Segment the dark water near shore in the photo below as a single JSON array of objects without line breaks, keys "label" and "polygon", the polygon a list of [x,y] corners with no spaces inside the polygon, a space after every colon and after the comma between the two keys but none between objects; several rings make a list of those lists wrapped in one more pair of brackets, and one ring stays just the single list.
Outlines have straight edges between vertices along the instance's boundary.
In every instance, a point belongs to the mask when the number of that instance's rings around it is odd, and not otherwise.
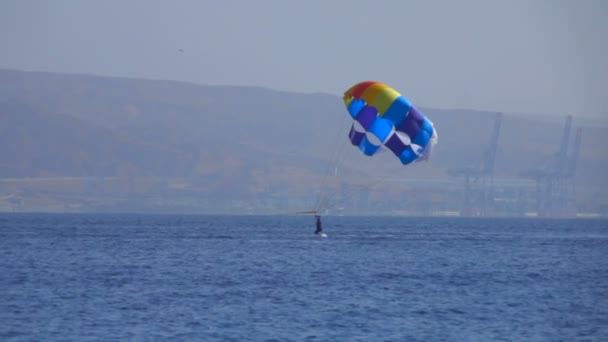
[{"label": "dark water near shore", "polygon": [[608,220],[580,220],[339,217],[325,217],[324,225],[329,238],[315,238],[312,217],[100,215],[66,215],[0,214],[0,340],[5,341],[216,341],[533,341],[608,341]]}]

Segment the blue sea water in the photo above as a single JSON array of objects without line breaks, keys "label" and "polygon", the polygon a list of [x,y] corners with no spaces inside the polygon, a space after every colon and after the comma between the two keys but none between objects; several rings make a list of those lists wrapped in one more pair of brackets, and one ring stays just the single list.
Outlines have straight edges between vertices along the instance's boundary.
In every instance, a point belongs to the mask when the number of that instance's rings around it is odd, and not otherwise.
[{"label": "blue sea water", "polygon": [[202,216],[0,214],[0,340],[5,341],[608,341],[608,220],[491,219],[352,217],[327,217],[323,223],[329,238],[313,236],[314,222],[309,216]]}]

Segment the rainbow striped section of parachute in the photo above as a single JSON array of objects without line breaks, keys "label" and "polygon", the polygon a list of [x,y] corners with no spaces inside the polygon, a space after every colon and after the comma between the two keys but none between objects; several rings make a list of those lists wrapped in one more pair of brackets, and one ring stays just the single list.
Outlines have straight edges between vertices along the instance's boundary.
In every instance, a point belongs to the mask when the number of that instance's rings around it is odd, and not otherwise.
[{"label": "rainbow striped section of parachute", "polygon": [[344,102],[351,116],[354,120],[349,135],[350,142],[357,147],[367,156],[371,156],[384,149],[392,151],[400,160],[402,164],[406,165],[415,161],[426,160],[430,157],[433,145],[437,142],[437,133],[432,122],[407,99],[388,85],[379,82],[365,81],[354,85],[344,93]]}]

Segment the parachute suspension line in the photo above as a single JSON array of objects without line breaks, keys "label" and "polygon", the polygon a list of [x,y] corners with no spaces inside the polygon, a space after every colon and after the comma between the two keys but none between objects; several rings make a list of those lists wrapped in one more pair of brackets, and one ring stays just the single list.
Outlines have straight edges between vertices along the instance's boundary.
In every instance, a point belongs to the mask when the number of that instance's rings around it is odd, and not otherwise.
[{"label": "parachute suspension line", "polygon": [[[338,195],[342,195],[342,197],[347,197],[358,189],[356,187],[352,187],[351,189],[347,191],[342,193],[340,188],[336,188],[331,191],[325,191],[324,194],[325,196],[320,197],[318,205],[315,208],[315,212],[325,211],[327,210],[334,209],[338,203],[337,199]],[[360,186],[366,188],[371,188],[385,182],[386,178],[382,176],[370,178],[367,182],[363,182]],[[339,150],[342,151],[349,148],[357,148],[352,145],[348,139],[347,139],[339,145]],[[334,164],[336,167],[342,164],[344,160],[347,156],[346,153],[340,152]],[[350,125],[349,128],[350,131]]]},{"label": "parachute suspension line", "polygon": [[[327,197],[323,209],[326,210],[334,209],[338,203],[338,201],[334,201],[338,194],[337,190],[331,193],[331,195]],[[366,187],[370,188],[376,186],[385,182],[386,178],[379,177],[361,185],[362,187]],[[343,197],[347,197],[357,190],[357,189],[353,187],[348,191],[341,194]]]},{"label": "parachute suspension line", "polygon": [[328,159],[327,167],[320,186],[318,199],[314,208],[315,212],[320,212],[323,208],[324,203],[326,199],[330,194],[330,191],[328,186],[332,174],[337,175],[337,170],[341,167],[344,160],[344,151],[347,146],[348,138],[347,140],[347,135],[338,135],[333,147],[333,152],[329,160]]},{"label": "parachute suspension line", "polygon": [[[341,194],[341,189],[335,187],[331,189],[327,186],[333,172],[343,166],[344,160],[348,157],[346,151],[347,149],[352,148],[357,149],[357,147],[352,145],[348,137],[348,133],[351,128],[350,119],[347,115],[346,118],[341,121],[340,127],[346,127],[345,134],[338,135],[334,145],[333,152],[329,161],[328,160],[327,168],[322,181],[318,199],[313,211],[315,213],[320,213],[335,208],[338,204],[337,198],[339,194],[346,197],[358,189],[354,188]],[[370,188],[386,181],[386,178],[382,177],[374,177],[359,185]],[[336,171],[334,177],[338,176]]]},{"label": "parachute suspension line", "polygon": [[338,171],[345,159],[345,149],[350,143],[348,137],[348,133],[350,130],[350,118],[347,116],[343,116],[341,120],[339,120],[339,127],[347,129],[344,133],[336,135],[331,154],[327,164],[326,170],[324,174],[320,185],[318,198],[314,207],[314,212],[318,213],[322,210],[324,210],[324,203],[326,203],[327,197],[331,195],[327,187],[331,175],[337,176]]}]

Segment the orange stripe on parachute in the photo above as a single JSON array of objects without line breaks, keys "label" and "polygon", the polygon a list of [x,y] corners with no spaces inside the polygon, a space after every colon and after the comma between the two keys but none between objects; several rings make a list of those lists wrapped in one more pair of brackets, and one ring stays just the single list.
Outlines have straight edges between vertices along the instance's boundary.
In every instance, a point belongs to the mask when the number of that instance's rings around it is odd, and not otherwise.
[{"label": "orange stripe on parachute", "polygon": [[372,105],[372,104],[379,92],[380,92],[386,87],[388,87],[384,84],[380,83],[374,83],[366,88],[361,95],[361,97],[368,105]]},{"label": "orange stripe on parachute", "polygon": [[349,89],[348,94],[351,96],[355,98],[361,98],[361,97],[363,93],[366,89],[374,84],[376,84],[379,82],[371,81],[365,81],[367,82],[362,82]]},{"label": "orange stripe on parachute", "polygon": [[353,98],[362,98],[367,104],[376,108],[381,116],[389,109],[392,104],[401,94],[386,84],[374,81],[364,81],[356,84],[345,92],[343,100],[347,106],[351,102]]}]

